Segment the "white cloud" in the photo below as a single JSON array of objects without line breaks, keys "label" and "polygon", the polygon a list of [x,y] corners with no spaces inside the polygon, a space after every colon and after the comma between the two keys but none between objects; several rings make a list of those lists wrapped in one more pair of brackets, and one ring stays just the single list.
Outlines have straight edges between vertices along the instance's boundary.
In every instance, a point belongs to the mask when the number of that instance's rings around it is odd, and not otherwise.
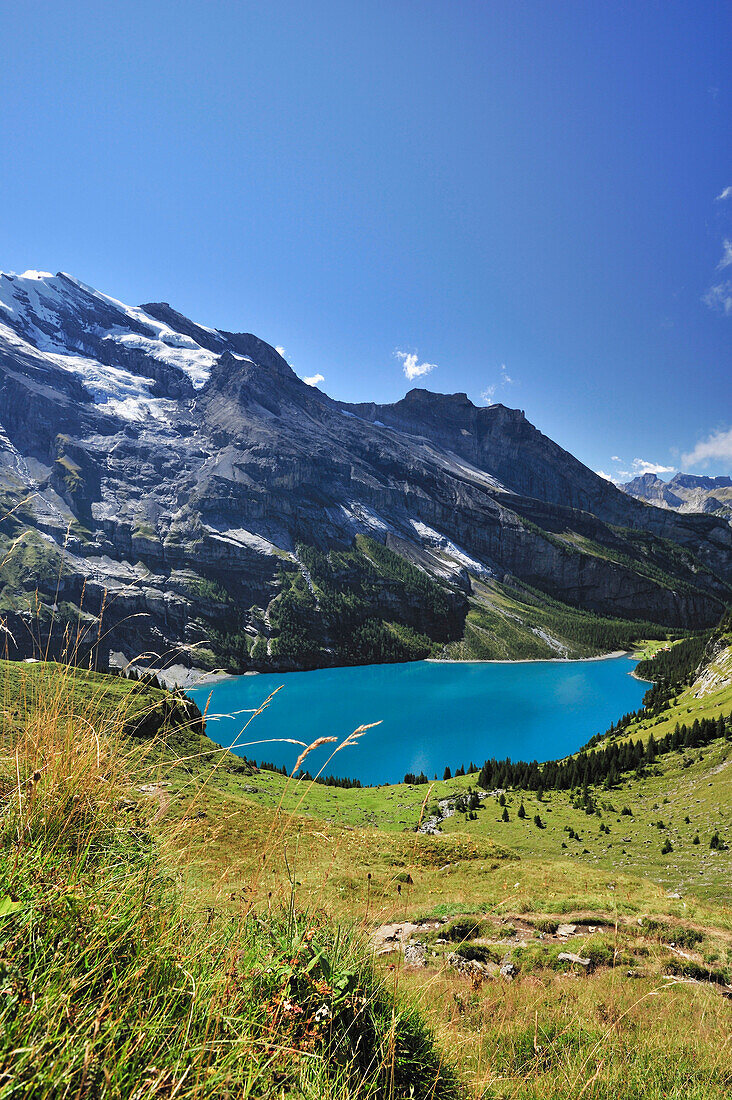
[{"label": "white cloud", "polygon": [[595,473],[602,478],[618,486],[620,483],[619,477],[602,470],[596,470]]},{"label": "white cloud", "polygon": [[275,348],[279,355],[286,359],[286,352],[284,347],[278,345]]},{"label": "white cloud", "polygon": [[723,269],[731,265],[732,265],[732,240],[726,238],[723,242],[723,255],[718,265],[718,269]]},{"label": "white cloud", "polygon": [[686,466],[693,466],[706,465],[711,459],[726,462],[732,462],[732,428],[728,429],[713,432],[704,440],[698,442],[692,451],[682,456],[682,463]]},{"label": "white cloud", "polygon": [[[702,302],[711,309],[721,312],[728,316],[732,315],[732,280],[727,280],[710,286],[702,297]],[[722,256],[716,267],[719,272],[732,266],[732,239],[726,237],[722,242]],[[716,201],[732,200],[732,185],[725,187],[716,197]]]},{"label": "white cloud", "polygon": [[398,350],[393,354],[402,361],[404,374],[410,381],[417,377],[424,376],[437,368],[437,364],[434,364],[425,362],[419,363],[417,353],[409,353]]},{"label": "white cloud", "polygon": [[636,476],[648,473],[656,474],[671,473],[675,470],[675,466],[665,466],[660,464],[637,458],[632,461],[632,467],[633,475]]},{"label": "white cloud", "polygon": [[710,308],[720,310],[727,315],[732,315],[732,281],[727,281],[710,287],[703,299],[704,303]]},{"label": "white cloud", "polygon": [[[617,485],[644,474],[649,473],[657,475],[674,472],[675,467],[652,462],[641,458],[634,458],[629,469],[617,469],[614,474],[601,470],[595,471],[598,475]],[[624,461],[616,455],[611,457],[611,461],[618,464]]]},{"label": "white cloud", "polygon": [[318,373],[314,375],[309,377],[305,377],[302,379],[305,384],[312,387],[316,387],[325,380],[324,376]]},{"label": "white cloud", "polygon": [[494,402],[494,398],[497,390],[506,386],[514,384],[514,379],[509,375],[505,364],[501,364],[499,381],[491,385],[487,386],[481,394],[481,399],[485,404],[491,406]]}]

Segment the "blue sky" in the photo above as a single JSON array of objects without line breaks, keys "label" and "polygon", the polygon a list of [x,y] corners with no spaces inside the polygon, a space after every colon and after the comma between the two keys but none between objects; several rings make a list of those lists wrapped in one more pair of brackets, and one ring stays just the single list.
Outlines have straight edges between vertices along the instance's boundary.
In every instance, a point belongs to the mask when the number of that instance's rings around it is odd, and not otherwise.
[{"label": "blue sky", "polygon": [[594,468],[616,474],[657,466],[713,473],[732,471],[732,194],[732,175],[731,14],[727,2],[519,0],[464,2],[355,0],[292,2],[26,0],[0,6],[0,269],[64,270],[130,303],[162,299],[206,324],[254,332],[284,349],[295,370],[341,399],[393,401],[414,384],[522,408],[536,425]]}]

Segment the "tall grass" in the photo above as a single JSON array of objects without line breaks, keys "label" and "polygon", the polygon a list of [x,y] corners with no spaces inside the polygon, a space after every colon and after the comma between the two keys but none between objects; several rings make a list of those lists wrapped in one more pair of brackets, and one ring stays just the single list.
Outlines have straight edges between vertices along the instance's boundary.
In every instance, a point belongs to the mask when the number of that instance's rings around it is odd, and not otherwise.
[{"label": "tall grass", "polygon": [[[128,736],[131,709],[139,722],[139,694],[127,682],[93,676],[63,665],[7,666],[0,736],[0,1097],[242,1097],[289,1096],[345,1098],[454,1097],[460,1092],[455,1075],[440,1055],[420,1014],[379,979],[358,937],[333,925],[326,914],[297,912],[294,890],[283,908],[253,889],[239,905],[205,907],[181,889],[188,832],[196,828],[195,808],[205,796],[206,779],[169,820],[162,812],[160,778],[166,766],[160,742],[134,743]],[[263,858],[285,844],[292,814],[275,814]],[[209,774],[221,765],[220,755],[210,763]]]}]

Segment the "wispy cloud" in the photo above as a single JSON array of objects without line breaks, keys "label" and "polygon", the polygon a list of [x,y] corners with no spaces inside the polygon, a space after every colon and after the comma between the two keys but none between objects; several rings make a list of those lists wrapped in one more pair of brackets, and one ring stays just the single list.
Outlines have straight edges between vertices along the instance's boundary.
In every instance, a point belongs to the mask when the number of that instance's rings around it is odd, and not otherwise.
[{"label": "wispy cloud", "polygon": [[600,469],[595,471],[596,474],[606,480],[616,485],[620,485],[620,480],[618,476],[615,476],[605,471]]},{"label": "wispy cloud", "polygon": [[418,362],[418,353],[409,353],[398,350],[394,352],[396,357],[402,361],[404,374],[410,381],[414,379],[425,375],[438,368],[436,364],[425,362]]},{"label": "wispy cloud", "polygon": [[499,380],[485,388],[481,394],[481,400],[489,406],[493,404],[495,395],[498,390],[514,383],[514,379],[509,375],[505,364],[501,364]]},{"label": "wispy cloud", "polygon": [[732,428],[727,428],[710,433],[707,438],[698,442],[692,451],[682,456],[682,463],[686,466],[703,466],[714,460],[732,463]]},{"label": "wispy cloud", "polygon": [[[732,280],[725,280],[710,286],[702,297],[702,301],[708,308],[720,312],[728,316],[732,316]],[[722,256],[716,267],[719,272],[732,266],[732,239],[724,238],[722,242]],[[716,197],[716,201],[732,200],[732,186],[727,186]]]},{"label": "wispy cloud", "polygon": [[671,473],[675,470],[675,466],[667,466],[638,458],[635,458],[632,463],[632,475],[636,476],[648,473],[656,474]]},{"label": "wispy cloud", "polygon": [[731,265],[732,265],[732,240],[726,238],[723,242],[723,255],[718,265],[718,269],[723,269]]},{"label": "wispy cloud", "polygon": [[325,380],[324,376],[319,373],[309,377],[305,377],[302,379],[305,384],[312,387],[316,387]]},{"label": "wispy cloud", "polygon": [[279,355],[286,359],[286,351],[284,347],[278,345],[275,348]]},{"label": "wispy cloud", "polygon": [[710,308],[721,311],[727,315],[732,315],[732,281],[727,281],[711,286],[703,298],[704,303]]},{"label": "wispy cloud", "polygon": [[665,465],[640,458],[635,458],[629,464],[619,456],[615,455],[611,459],[612,463],[621,464],[628,467],[627,469],[617,469],[613,474],[603,470],[594,471],[601,477],[617,485],[621,484],[638,476],[649,473],[657,475],[674,472],[675,467]]}]

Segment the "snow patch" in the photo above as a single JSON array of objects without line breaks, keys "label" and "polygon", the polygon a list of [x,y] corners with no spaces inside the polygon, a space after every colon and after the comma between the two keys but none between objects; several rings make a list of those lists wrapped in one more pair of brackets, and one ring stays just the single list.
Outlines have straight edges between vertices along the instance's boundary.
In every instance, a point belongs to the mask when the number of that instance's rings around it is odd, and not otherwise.
[{"label": "snow patch", "polygon": [[[223,528],[205,524],[205,530],[218,540],[241,547],[245,547],[261,554],[272,555],[285,553],[274,544],[262,536],[242,528]],[[293,557],[288,553],[287,558]]]},{"label": "snow patch", "polygon": [[464,459],[448,451],[450,461],[442,460],[447,469],[451,469],[468,476],[472,479],[478,481],[495,490],[503,492],[508,492],[505,486],[497,478],[485,471],[476,467],[469,463]]},{"label": "snow patch", "polygon": [[200,388],[208,379],[212,368],[218,357],[216,354],[200,347],[189,337],[175,333],[162,333],[159,339],[153,339],[137,333],[111,331],[102,338],[130,349],[138,350],[149,358],[180,370],[188,376],[195,388]]},{"label": "snow patch", "polygon": [[440,551],[440,553],[479,577],[486,578],[493,576],[492,571],[445,536],[421,521],[412,519],[410,522],[417,535],[429,546]]},{"label": "snow patch", "polygon": [[383,534],[394,531],[393,527],[373,510],[362,502],[354,501],[349,501],[345,504],[338,504],[336,511],[341,517],[345,517],[349,525],[361,531],[373,531]]},{"label": "snow patch", "polygon": [[[70,316],[84,333],[133,349],[137,349],[153,360],[164,363],[186,374],[195,388],[200,388],[207,381],[217,357],[216,353],[202,347],[192,338],[155,319],[139,307],[129,306],[64,273],[54,276],[46,272],[27,271],[21,275],[0,272],[0,305],[10,316],[9,320],[21,328],[25,337],[40,350],[74,354],[80,351],[79,347],[70,346],[64,332],[65,324]],[[117,324],[109,325],[109,311],[120,316]],[[147,335],[130,330],[130,321],[136,329],[143,328]],[[95,310],[95,302],[104,308]]]},{"label": "snow patch", "polygon": [[155,398],[150,395],[150,389],[156,384],[153,379],[137,375],[122,368],[104,365],[93,359],[78,355],[63,354],[53,351],[40,351],[24,340],[10,327],[0,323],[0,340],[14,350],[24,352],[40,363],[59,368],[78,377],[96,404],[106,406],[106,411],[130,421],[142,422],[151,417],[163,423],[169,419],[174,403],[162,398]]}]

